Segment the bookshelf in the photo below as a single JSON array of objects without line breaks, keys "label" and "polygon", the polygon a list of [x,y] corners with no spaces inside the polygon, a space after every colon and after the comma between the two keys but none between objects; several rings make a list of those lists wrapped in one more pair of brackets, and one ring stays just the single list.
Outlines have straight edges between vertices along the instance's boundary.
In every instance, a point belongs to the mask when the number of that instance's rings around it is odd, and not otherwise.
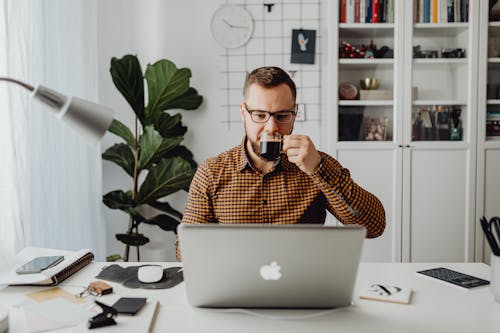
[{"label": "bookshelf", "polygon": [[[330,4],[330,19],[329,91],[335,92],[329,98],[328,116],[323,128],[330,152],[349,170],[356,181],[379,197],[386,209],[387,229],[380,238],[367,242],[363,255],[363,261],[467,261],[476,259],[475,201],[476,181],[477,106],[478,66],[479,0],[469,0],[468,20],[464,22],[423,22],[415,20],[414,1],[392,1],[394,17],[390,23],[343,22],[341,18],[342,0],[336,0]],[[368,77],[380,79],[380,89],[392,92],[392,99],[368,100],[347,100],[338,94],[339,86],[344,83],[354,84],[361,92],[359,80]],[[387,46],[392,52],[392,56],[385,58],[344,58],[351,53],[342,50],[343,42],[366,50],[366,45]],[[382,126],[383,136],[368,136],[367,132]],[[445,233],[450,240],[445,244],[438,238]],[[497,29],[500,36],[500,25],[489,29]],[[423,53],[415,52],[418,45]],[[437,245],[429,248],[429,242]]]}]

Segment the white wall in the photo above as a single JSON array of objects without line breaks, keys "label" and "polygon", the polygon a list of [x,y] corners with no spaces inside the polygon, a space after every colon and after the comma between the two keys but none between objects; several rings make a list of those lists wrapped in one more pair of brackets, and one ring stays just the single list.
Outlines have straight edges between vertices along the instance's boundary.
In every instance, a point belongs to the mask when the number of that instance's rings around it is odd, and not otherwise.
[{"label": "white wall", "polygon": [[[165,58],[172,60],[179,67],[189,67],[192,72],[191,86],[195,87],[204,98],[202,106],[196,111],[181,111],[184,124],[189,127],[184,143],[192,152],[199,163],[206,159],[240,143],[243,133],[243,126],[239,124],[232,124],[229,129],[227,124],[222,123],[223,117],[220,85],[217,80],[220,76],[220,55],[223,51],[212,38],[210,32],[210,20],[213,12],[224,0],[103,0],[98,4],[99,58],[99,78],[100,102],[117,110],[116,118],[132,128],[134,119],[132,110],[113,85],[109,72],[110,59],[128,54],[136,54],[139,58],[144,71],[146,64]],[[141,225],[140,230],[152,241],[141,250],[141,260],[170,260],[174,259],[173,246],[173,234],[164,232],[155,226]],[[126,214],[105,208],[105,212],[108,254],[115,253],[123,254],[123,245],[114,239],[114,234],[126,231],[128,219]],[[108,162],[103,162],[104,193],[117,189],[127,189],[131,187],[131,179],[117,166]],[[296,124],[295,132],[310,135],[320,148],[320,132],[305,124]],[[178,209],[183,211],[187,194],[183,192],[169,197],[169,202]],[[103,140],[103,150],[120,140],[109,133]],[[323,42],[322,49],[327,49]],[[327,34],[324,28],[321,33]],[[326,73],[325,65],[322,72]],[[323,81],[327,75],[322,75]]]}]

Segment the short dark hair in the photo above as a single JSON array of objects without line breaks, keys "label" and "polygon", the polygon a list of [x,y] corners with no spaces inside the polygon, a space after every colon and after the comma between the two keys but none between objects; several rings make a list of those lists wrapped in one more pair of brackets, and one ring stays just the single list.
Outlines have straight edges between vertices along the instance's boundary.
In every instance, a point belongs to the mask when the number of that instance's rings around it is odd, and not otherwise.
[{"label": "short dark hair", "polygon": [[271,88],[276,87],[282,84],[286,84],[291,90],[294,100],[296,99],[296,88],[295,84],[288,74],[282,69],[278,67],[269,66],[267,67],[262,67],[255,69],[248,75],[246,79],[243,93],[245,96],[249,86],[255,83],[262,87],[267,88]]}]

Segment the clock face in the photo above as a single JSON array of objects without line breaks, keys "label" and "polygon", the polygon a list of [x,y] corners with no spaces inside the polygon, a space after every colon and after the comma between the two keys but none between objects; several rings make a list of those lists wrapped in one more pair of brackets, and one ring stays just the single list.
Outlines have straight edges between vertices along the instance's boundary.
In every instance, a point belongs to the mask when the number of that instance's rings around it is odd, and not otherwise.
[{"label": "clock face", "polygon": [[222,5],[213,15],[211,25],[212,35],[217,42],[224,47],[229,48],[237,48],[246,44],[253,34],[254,24],[251,14],[242,6],[230,5]]}]

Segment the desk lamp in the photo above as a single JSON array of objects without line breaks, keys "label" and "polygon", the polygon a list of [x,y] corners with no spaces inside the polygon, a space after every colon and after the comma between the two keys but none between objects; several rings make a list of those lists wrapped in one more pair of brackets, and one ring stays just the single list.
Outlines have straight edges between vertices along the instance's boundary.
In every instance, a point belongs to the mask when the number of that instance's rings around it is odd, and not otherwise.
[{"label": "desk lamp", "polygon": [[[57,118],[67,124],[74,130],[90,142],[96,143],[103,137],[107,130],[111,125],[114,113],[112,109],[76,97],[66,96],[41,85],[34,87],[18,80],[6,77],[0,77],[0,81],[5,81],[17,84],[32,92],[31,97],[35,98],[50,106],[56,113]],[[8,331],[8,310],[0,307],[0,333]]]},{"label": "desk lamp", "polygon": [[103,137],[107,130],[111,125],[114,113],[112,109],[98,104],[75,97],[64,95],[41,85],[34,87],[18,80],[6,77],[0,77],[0,81],[5,81],[17,84],[32,92],[31,97],[36,98],[52,108],[56,113],[57,118],[65,123],[90,142],[97,143]]}]

